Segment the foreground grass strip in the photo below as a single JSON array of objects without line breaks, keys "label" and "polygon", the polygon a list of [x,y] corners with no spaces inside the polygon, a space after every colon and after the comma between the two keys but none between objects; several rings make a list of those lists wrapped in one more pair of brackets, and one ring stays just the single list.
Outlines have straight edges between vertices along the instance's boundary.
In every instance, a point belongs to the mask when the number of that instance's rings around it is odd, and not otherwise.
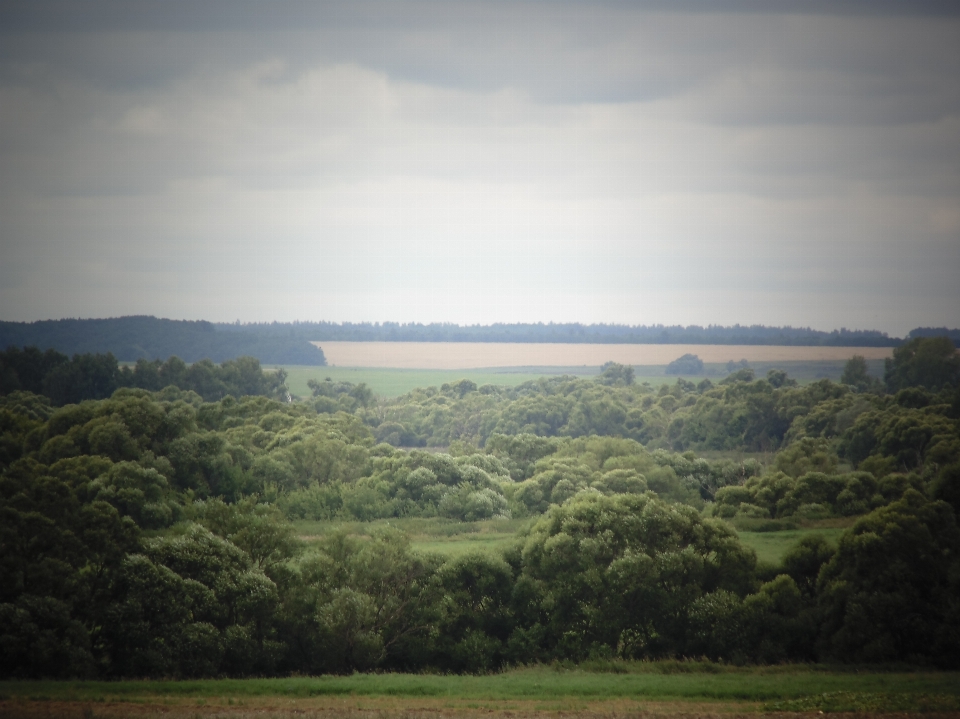
[{"label": "foreground grass strip", "polygon": [[887,713],[892,712],[910,712],[933,713],[960,712],[960,697],[951,695],[903,694],[841,692],[819,694],[794,700],[769,703],[762,708],[768,711],[806,712],[816,710],[824,712]]},{"label": "foreground grass strip", "polygon": [[[190,703],[185,702],[145,705],[126,703],[0,702],[0,715],[7,719],[386,719],[568,719],[604,719],[668,717],[672,719],[751,716],[755,719],[769,715],[759,714],[757,708],[724,704],[661,703],[657,704],[588,705],[556,702],[506,706],[488,703],[460,704],[456,706],[413,704],[408,700],[391,704],[340,706],[319,703],[315,700],[288,700],[284,701],[224,704]],[[783,719],[783,713],[768,716]]]},{"label": "foreground grass strip", "polygon": [[0,682],[0,699],[22,699],[45,701],[155,701],[160,698],[215,697],[369,697],[448,698],[452,700],[532,700],[555,701],[561,698],[592,700],[627,698],[638,700],[731,700],[752,702],[819,701],[810,697],[837,696],[905,697],[902,703],[910,704],[916,696],[934,697],[939,704],[960,698],[960,672],[849,672],[800,667],[776,667],[743,669],[721,668],[687,671],[651,664],[626,665],[626,673],[557,669],[543,667],[515,670],[488,676],[451,676],[384,674],[237,680],[82,682]]}]

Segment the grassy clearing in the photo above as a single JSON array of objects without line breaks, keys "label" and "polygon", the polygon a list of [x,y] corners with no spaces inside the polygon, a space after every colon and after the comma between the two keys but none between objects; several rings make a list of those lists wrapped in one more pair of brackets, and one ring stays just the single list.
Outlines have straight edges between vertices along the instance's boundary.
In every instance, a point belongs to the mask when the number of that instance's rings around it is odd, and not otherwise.
[{"label": "grassy clearing", "polygon": [[856,354],[871,360],[881,360],[892,356],[892,348],[757,345],[541,343],[421,342],[371,342],[325,341],[313,343],[322,348],[330,365],[347,367],[387,367],[453,369],[515,366],[599,366],[608,361],[631,365],[665,365],[686,354],[696,354],[704,363],[723,364],[744,359],[751,363],[776,363],[810,361],[845,361]]},{"label": "grassy clearing", "polygon": [[334,381],[347,381],[357,384],[364,382],[378,395],[393,398],[407,393],[417,388],[434,387],[468,378],[479,386],[486,384],[511,387],[552,374],[569,374],[579,376],[588,376],[598,374],[599,368],[578,367],[562,368],[515,368],[464,370],[432,370],[343,367],[283,366],[288,373],[287,385],[291,393],[300,397],[308,397],[312,395],[307,383],[311,378],[321,381],[328,377]]},{"label": "grassy clearing", "polygon": [[643,696],[653,698],[683,697],[720,699],[781,700],[837,691],[880,692],[889,694],[922,693],[957,696],[960,692],[960,673],[855,673],[818,670],[804,667],[735,668],[716,665],[698,665],[687,671],[663,671],[658,664],[623,665],[624,673],[542,668],[520,669],[489,676],[453,676],[385,674],[357,674],[350,676],[295,677],[282,679],[103,682],[5,682],[0,685],[0,694],[6,698],[93,700],[100,697],[121,698],[171,696],[274,696],[307,697],[327,695],[396,696],[424,696],[496,700],[526,698]]},{"label": "grassy clearing", "polygon": [[515,536],[511,534],[487,534],[466,537],[460,536],[445,539],[429,538],[417,538],[411,543],[414,549],[421,552],[441,554],[450,557],[456,557],[475,552],[490,552],[501,553],[515,542]]},{"label": "grassy clearing", "polygon": [[437,553],[449,556],[457,556],[476,551],[501,551],[514,542],[518,531],[531,523],[530,519],[492,520],[477,522],[460,522],[439,518],[405,518],[368,522],[332,522],[302,521],[294,523],[299,535],[310,543],[337,531],[344,531],[352,535],[369,536],[375,532],[387,528],[397,529],[409,535],[413,549],[426,553]]},{"label": "grassy clearing", "polygon": [[813,534],[820,534],[835,546],[844,529],[833,527],[812,527],[808,528],[770,532],[758,532],[742,531],[738,532],[741,542],[755,551],[760,562],[771,564],[779,564],[786,553],[801,537]]},{"label": "grassy clearing", "polygon": [[[375,532],[389,527],[406,533],[410,538],[412,547],[421,552],[442,554],[451,557],[477,551],[501,552],[513,544],[519,531],[535,522],[537,518],[461,522],[440,518],[403,518],[369,522],[347,521],[326,522],[316,521],[299,521],[294,523],[299,535],[310,543],[338,530],[359,536],[369,536]],[[756,551],[759,561],[768,564],[779,564],[785,554],[800,538],[809,534],[819,534],[835,545],[842,533],[857,518],[853,517],[813,522],[808,526],[777,531],[738,531],[740,541]]]},{"label": "grassy clearing", "polygon": [[768,702],[797,700],[837,692],[894,696],[931,696],[960,698],[960,673],[952,672],[854,670],[798,665],[740,668],[703,662],[610,662],[593,667],[608,671],[590,671],[581,668],[537,667],[516,669],[493,675],[475,676],[386,674],[357,674],[350,676],[297,677],[275,679],[167,681],[69,682],[0,682],[0,698],[48,701],[146,701],[166,697],[184,698],[267,697],[311,698],[324,696],[415,697],[489,701],[528,700],[551,701],[566,698],[593,700],[628,698],[652,700],[675,699]]},{"label": "grassy clearing", "polygon": [[306,536],[321,536],[344,530],[350,534],[368,536],[375,532],[386,528],[397,529],[413,537],[434,538],[451,538],[481,535],[513,535],[532,521],[528,518],[518,519],[494,519],[471,522],[462,522],[445,518],[429,517],[409,517],[376,520],[367,522],[355,521],[298,521],[293,523],[300,534]]},{"label": "grassy clearing", "polygon": [[[486,384],[513,387],[525,382],[551,376],[566,375],[589,377],[599,374],[599,366],[533,366],[446,370],[438,369],[396,369],[372,367],[353,367],[283,366],[288,373],[287,385],[293,395],[309,398],[311,393],[306,383],[311,379],[322,380],[328,377],[335,381],[363,382],[372,388],[375,394],[393,398],[422,387],[434,387],[468,378],[479,386]],[[806,361],[760,362],[750,364],[758,377],[764,377],[769,369],[782,369],[803,385],[825,377],[838,382],[846,362],[838,360],[810,360]],[[676,382],[677,377],[665,374],[666,365],[634,365],[635,380],[638,384],[646,382],[655,387]],[[716,383],[727,375],[726,365],[721,363],[705,364],[705,374],[683,378],[697,383],[707,378]],[[868,364],[871,374],[882,376],[882,360],[869,360]]]}]

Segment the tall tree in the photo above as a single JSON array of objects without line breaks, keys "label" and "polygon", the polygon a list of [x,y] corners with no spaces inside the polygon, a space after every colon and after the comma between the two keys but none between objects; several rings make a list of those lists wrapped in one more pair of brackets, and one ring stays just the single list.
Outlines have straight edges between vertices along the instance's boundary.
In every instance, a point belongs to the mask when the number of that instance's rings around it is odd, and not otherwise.
[{"label": "tall tree", "polygon": [[895,349],[892,358],[885,361],[885,381],[889,390],[895,392],[901,389],[920,386],[936,392],[947,386],[960,386],[960,356],[949,337],[918,337]]}]

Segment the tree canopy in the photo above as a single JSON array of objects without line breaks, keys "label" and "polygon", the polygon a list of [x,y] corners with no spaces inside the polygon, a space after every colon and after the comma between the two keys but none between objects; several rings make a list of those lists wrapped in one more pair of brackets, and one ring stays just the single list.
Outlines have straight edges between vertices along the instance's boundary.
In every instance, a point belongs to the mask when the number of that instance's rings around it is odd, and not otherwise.
[{"label": "tree canopy", "polygon": [[[9,355],[19,386],[0,398],[0,677],[188,677],[401,670],[488,671],[517,663],[699,656],[731,662],[833,661],[960,665],[959,587],[960,399],[955,385],[900,387],[896,393],[821,380],[801,387],[777,370],[760,379],[742,369],[718,385],[683,380],[656,389],[633,381],[615,364],[595,379],[551,378],[507,388],[453,382],[386,401],[351,383],[315,382],[311,399],[288,401],[280,375],[263,373],[254,359],[221,363],[146,362],[112,376],[141,386],[120,386],[106,396],[60,405],[22,386],[45,387],[46,375],[16,370],[25,354],[53,373],[75,361],[31,350]],[[361,537],[343,528],[306,543],[293,522],[362,522],[375,519],[476,523],[508,517],[528,522],[506,550],[451,558],[414,551],[405,535],[388,527]],[[803,539],[776,565],[763,564],[739,540],[736,529],[775,529],[846,517],[851,524],[835,546],[818,537]],[[118,366],[100,355],[77,362],[78,372]]]},{"label": "tree canopy", "polygon": [[88,399],[104,399],[121,387],[134,387],[156,391],[168,386],[193,391],[209,402],[227,396],[261,395],[283,399],[288,397],[285,371],[264,372],[256,358],[246,357],[224,361],[218,366],[207,359],[188,365],[175,355],[164,361],[139,359],[133,367],[121,367],[111,353],[75,355],[70,359],[52,349],[42,353],[37,347],[18,348],[12,347],[0,353],[0,395],[20,390],[46,395],[54,405],[76,404]]}]

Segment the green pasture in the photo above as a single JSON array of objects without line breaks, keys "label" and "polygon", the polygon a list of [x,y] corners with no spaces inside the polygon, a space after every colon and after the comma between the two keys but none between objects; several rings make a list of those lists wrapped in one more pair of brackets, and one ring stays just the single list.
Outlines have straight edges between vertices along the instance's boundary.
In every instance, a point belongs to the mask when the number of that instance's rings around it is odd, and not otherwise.
[{"label": "green pasture", "polygon": [[[591,377],[599,374],[600,367],[584,366],[554,367],[512,367],[448,370],[374,368],[353,367],[285,366],[288,375],[287,384],[292,394],[301,397],[308,397],[312,394],[306,382],[311,379],[321,381],[329,377],[332,381],[347,381],[357,384],[364,382],[378,395],[392,399],[417,388],[434,387],[468,378],[479,386],[486,384],[514,387],[524,382],[550,376],[569,375],[580,377]],[[755,363],[751,365],[758,377],[764,377],[769,369],[782,369],[802,385],[824,378],[839,381],[845,362],[816,360],[772,363]],[[636,383],[646,382],[655,387],[676,382],[677,376],[665,374],[666,365],[639,365],[634,367]],[[716,383],[727,375],[726,364],[706,364],[703,375],[683,377],[695,383],[707,378]],[[869,361],[870,373],[882,377],[882,361]]]},{"label": "green pasture", "polygon": [[366,383],[376,395],[392,398],[405,394],[417,388],[435,387],[465,379],[471,380],[479,386],[486,384],[511,387],[552,374],[569,374],[579,376],[597,375],[600,368],[575,367],[565,368],[522,368],[446,370],[300,366],[283,366],[288,373],[287,386],[292,394],[301,397],[312,396],[307,383],[311,378],[321,382],[329,377],[332,381],[347,381],[355,384]]},{"label": "green pasture", "polygon": [[779,564],[786,553],[793,546],[804,536],[818,534],[823,536],[835,546],[844,528],[804,528],[804,529],[784,530],[773,532],[758,532],[742,531],[738,532],[742,544],[752,548],[757,553],[758,561],[768,564]]},{"label": "green pasture", "polygon": [[[458,556],[477,551],[502,551],[516,542],[516,533],[509,521],[500,523],[492,521],[469,523],[475,525],[492,525],[473,530],[446,534],[426,528],[416,532],[410,532],[412,547],[423,552],[439,553],[448,556]],[[756,532],[742,531],[738,533],[742,543],[754,549],[760,562],[767,564],[779,564],[786,553],[803,536],[814,534],[822,535],[835,546],[845,528],[834,527],[811,527],[807,528],[769,532]]]},{"label": "green pasture", "polygon": [[[471,552],[502,551],[514,543],[519,532],[536,521],[537,517],[532,518],[459,522],[447,519],[414,517],[367,522],[351,521],[294,521],[297,534],[311,543],[338,530],[352,535],[367,536],[388,527],[403,532],[409,537],[412,548],[425,553],[437,553],[450,557],[460,556]],[[779,564],[785,554],[802,536],[819,533],[835,545],[844,530],[845,526],[830,526],[831,521],[827,520],[807,527],[774,531],[738,531],[741,542],[755,550],[760,561],[766,564]]]},{"label": "green pasture", "polygon": [[294,523],[297,533],[308,542],[315,541],[334,532],[343,531],[353,535],[367,536],[387,528],[403,531],[409,538],[413,549],[426,553],[436,553],[448,556],[458,556],[473,552],[502,551],[515,541],[518,531],[536,520],[526,519],[491,520],[472,522],[460,522],[439,518],[402,518],[367,522],[343,522],[299,521]]},{"label": "green pasture", "polygon": [[702,662],[672,662],[611,662],[579,668],[537,666],[484,675],[379,674],[235,680],[141,681],[0,681],[0,699],[85,702],[104,701],[143,701],[147,699],[201,697],[268,697],[305,698],[325,696],[372,696],[495,700],[555,700],[559,698],[590,700],[629,698],[640,700],[672,699],[770,702],[807,699],[841,693],[891,697],[938,697],[938,705],[956,709],[960,698],[960,672],[858,670],[832,667],[789,665],[765,667],[740,667]]},{"label": "green pasture", "polygon": [[470,522],[465,522],[439,517],[405,517],[364,521],[323,521],[301,520],[293,523],[300,534],[311,536],[322,536],[341,531],[356,535],[368,536],[385,529],[399,530],[411,537],[439,538],[470,537],[482,534],[512,535],[538,518],[506,519],[492,519]]},{"label": "green pasture", "polygon": [[421,552],[439,554],[449,557],[456,557],[477,552],[490,552],[501,553],[517,541],[514,534],[506,534],[488,533],[445,538],[427,537],[417,537],[411,543],[413,548]]}]

